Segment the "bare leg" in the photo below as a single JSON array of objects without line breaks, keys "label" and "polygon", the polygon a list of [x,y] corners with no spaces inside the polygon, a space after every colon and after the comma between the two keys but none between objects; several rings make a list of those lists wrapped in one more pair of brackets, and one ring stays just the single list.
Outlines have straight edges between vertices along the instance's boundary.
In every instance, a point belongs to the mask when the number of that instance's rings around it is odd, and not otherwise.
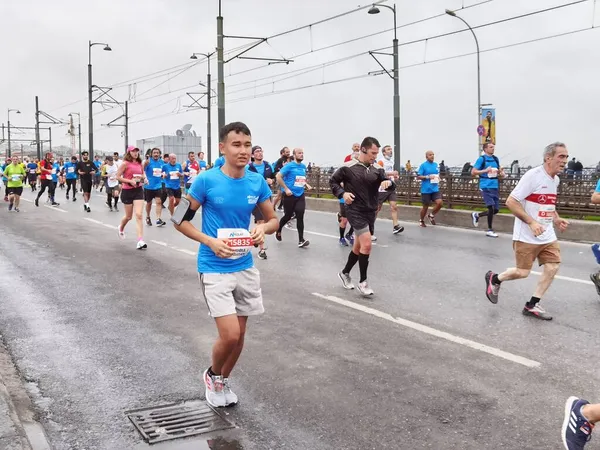
[{"label": "bare leg", "polygon": [[398,212],[397,203],[394,201],[390,201],[391,214],[394,227],[398,225]]},{"label": "bare leg", "polygon": [[162,220],[161,217],[163,207],[161,199],[157,197],[155,200],[156,204],[155,209],[157,216],[157,218]]},{"label": "bare leg", "polygon": [[587,420],[591,422],[591,423],[595,423],[600,421],[600,404],[587,404],[581,408],[581,412]]},{"label": "bare leg", "polygon": [[241,335],[240,323],[236,314],[215,318],[219,336],[212,349],[212,365],[211,365],[213,373],[220,375],[222,374],[223,368],[229,357],[237,347],[239,343]]},{"label": "bare leg", "polygon": [[556,263],[544,263],[542,274],[537,284],[536,289],[534,293],[534,297],[538,298],[542,298],[545,293],[546,293],[559,269],[560,264]]},{"label": "bare leg", "polygon": [[434,216],[439,212],[443,205],[442,201],[443,200],[439,199],[435,201],[435,206],[432,212],[432,213]]},{"label": "bare leg", "polygon": [[428,206],[430,205],[423,205],[423,206],[420,212],[420,220],[423,221],[424,221],[426,214],[427,216]]},{"label": "bare leg", "polygon": [[126,204],[128,205],[124,205],[124,209],[125,213],[124,217],[121,219],[120,226],[121,231],[124,231],[125,227],[130,220],[132,219],[133,213],[133,204]]},{"label": "bare leg", "polygon": [[527,278],[530,274],[530,270],[525,269],[509,268],[504,272],[498,275],[498,278],[501,282],[506,281],[521,279]]},{"label": "bare leg", "polygon": [[135,214],[136,222],[136,228],[138,240],[143,238],[143,208],[144,200],[134,200],[133,205],[133,209]]},{"label": "bare leg", "polygon": [[238,340],[236,345],[231,352],[222,368],[222,376],[225,378],[229,377],[239,358],[243,349],[244,343],[244,339],[246,330],[247,322],[248,317],[244,317],[238,316],[239,325],[240,331],[240,336]]},{"label": "bare leg", "polygon": [[14,206],[15,208],[19,208],[20,202],[20,198],[22,198],[18,195],[14,195]]}]

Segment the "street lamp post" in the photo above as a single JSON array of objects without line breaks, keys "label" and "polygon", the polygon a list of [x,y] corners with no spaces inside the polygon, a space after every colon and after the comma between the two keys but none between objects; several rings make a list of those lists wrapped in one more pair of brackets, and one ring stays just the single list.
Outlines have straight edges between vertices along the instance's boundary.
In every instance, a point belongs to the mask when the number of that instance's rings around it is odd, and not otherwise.
[{"label": "street lamp post", "polygon": [[394,92],[393,99],[394,121],[394,168],[396,171],[400,171],[400,160],[401,156],[400,141],[400,107],[399,84],[399,45],[397,37],[397,27],[396,4],[392,7],[384,4],[380,4],[376,6],[374,5],[368,10],[368,14],[376,14],[380,13],[379,7],[385,7],[392,11],[393,15],[394,25],[393,54],[393,72]]},{"label": "street lamp post", "polygon": [[78,148],[79,160],[81,160],[81,154],[82,150],[81,145],[81,117],[80,113],[70,113],[69,116],[71,116],[71,117],[75,115],[78,117]]},{"label": "street lamp post", "polygon": [[[471,32],[475,40],[476,45],[477,65],[477,128],[480,124],[481,110],[482,105],[481,102],[481,89],[480,66],[480,49],[477,37],[474,31],[470,25],[461,17],[457,15],[455,11],[445,9],[446,14],[456,18],[462,21],[468,28]],[[478,157],[480,156],[481,152],[480,144],[478,138]]]},{"label": "street lamp post", "polygon": [[94,156],[93,153],[93,104],[92,71],[92,65],[91,61],[92,47],[96,45],[103,45],[105,51],[112,51],[111,47],[107,44],[103,43],[93,43],[89,40],[89,48],[88,71],[88,115],[89,113],[88,123],[89,131],[88,129],[89,141],[89,155],[92,160]]},{"label": "street lamp post", "polygon": [[215,52],[210,53],[194,53],[189,59],[197,59],[197,55],[203,56],[207,58],[207,63],[208,67],[207,74],[207,82],[206,86],[207,90],[206,94],[207,98],[207,108],[206,106],[207,114],[207,160],[209,165],[212,161],[212,134],[211,127],[212,129],[211,118],[211,99],[212,95],[211,88],[211,71],[210,58]]},{"label": "street lamp post", "polygon": [[9,107],[7,115],[8,117],[7,125],[8,141],[7,156],[9,159],[12,155],[11,154],[11,148],[10,123],[10,114],[11,112],[15,112],[20,115],[20,111],[17,109],[10,109]]},{"label": "street lamp post", "polygon": [[218,111],[218,125],[219,131],[225,124],[225,95],[224,72],[224,40],[223,19],[221,9],[221,0],[219,0],[218,8],[217,27],[217,58],[218,62],[217,67],[218,84],[217,85],[218,97],[217,101]]}]

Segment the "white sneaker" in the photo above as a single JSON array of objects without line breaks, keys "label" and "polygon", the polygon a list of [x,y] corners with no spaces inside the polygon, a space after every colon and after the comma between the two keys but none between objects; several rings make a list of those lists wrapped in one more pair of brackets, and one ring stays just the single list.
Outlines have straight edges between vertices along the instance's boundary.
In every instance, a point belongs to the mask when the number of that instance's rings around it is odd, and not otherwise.
[{"label": "white sneaker", "polygon": [[238,397],[231,389],[229,383],[229,379],[227,378],[223,378],[223,390],[225,397],[226,406],[233,406],[237,404],[238,402]]},{"label": "white sneaker", "polygon": [[338,276],[342,282],[345,289],[350,290],[354,289],[354,284],[352,283],[351,276],[340,271],[338,274]]},{"label": "white sneaker", "polygon": [[147,244],[142,240],[138,240],[136,248],[139,250],[143,249],[147,249]]},{"label": "white sneaker", "polygon": [[486,236],[492,238],[498,238],[498,234],[496,234],[493,230],[489,230],[486,232]]},{"label": "white sneaker", "polygon": [[224,392],[223,377],[219,375],[212,376],[212,377],[208,375],[208,369],[206,369],[203,375],[203,378],[205,386],[205,394],[206,400],[208,404],[214,407],[224,407],[227,405],[226,398]]},{"label": "white sneaker", "polygon": [[377,240],[377,237],[374,235],[371,236],[371,241],[374,242],[378,241]]},{"label": "white sneaker", "polygon": [[374,291],[370,288],[367,281],[366,280],[358,284],[357,288],[360,293],[364,296],[369,296],[374,295]]},{"label": "white sneaker", "polygon": [[121,240],[123,240],[125,238],[125,234],[123,230],[122,231],[120,224],[118,227],[118,235]]},{"label": "white sneaker", "polygon": [[478,227],[479,225],[479,219],[478,214],[477,212],[473,212],[472,215],[472,222],[474,227]]}]

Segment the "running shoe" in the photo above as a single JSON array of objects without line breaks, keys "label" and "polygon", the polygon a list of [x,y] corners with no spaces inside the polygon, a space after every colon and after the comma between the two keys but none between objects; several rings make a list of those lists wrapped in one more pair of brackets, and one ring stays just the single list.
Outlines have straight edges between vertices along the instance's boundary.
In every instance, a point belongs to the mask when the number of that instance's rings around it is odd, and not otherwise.
[{"label": "running shoe", "polygon": [[352,245],[354,244],[354,235],[349,233],[348,232],[345,236],[346,240]]},{"label": "running shoe", "polygon": [[282,235],[280,231],[277,231],[275,234],[275,236],[278,241],[282,241]]},{"label": "running shoe", "polygon": [[39,198],[36,198],[35,202],[34,202],[36,207],[39,207]]},{"label": "running shoe", "polygon": [[266,260],[267,259],[267,255],[265,250],[263,249],[258,252],[258,258],[262,260]]},{"label": "running shoe", "polygon": [[117,212],[119,212],[119,210],[117,206],[115,204],[114,209],[114,211]]},{"label": "running shoe", "polygon": [[553,317],[549,314],[538,304],[537,304],[533,307],[531,307],[525,306],[522,312],[524,314],[522,315],[531,316],[537,318],[541,320],[552,320]]},{"label": "running shoe", "polygon": [[430,213],[427,217],[429,221],[431,224],[431,225],[435,226],[436,224],[435,217],[434,215]]},{"label": "running shoe", "polygon": [[351,276],[340,271],[338,274],[338,276],[342,282],[344,288],[348,290],[352,290],[356,286],[352,283]]},{"label": "running shoe", "polygon": [[366,280],[358,284],[357,288],[360,293],[364,296],[370,296],[374,295],[374,291],[369,286],[367,281]]},{"label": "running shoe", "polygon": [[374,235],[371,236],[371,241],[374,242],[376,242],[378,238]]},{"label": "running shoe", "polygon": [[113,212],[113,210],[112,206],[109,206],[109,211],[112,212]]},{"label": "running shoe", "polygon": [[14,212],[20,212],[20,209],[18,208],[14,208]]},{"label": "running shoe", "polygon": [[162,227],[162,226],[166,225],[166,221],[165,223],[162,219],[158,218],[160,219],[157,219],[156,224],[158,227]]},{"label": "running shoe", "polygon": [[292,229],[292,225],[291,222],[287,222],[285,225],[286,228],[291,229]]},{"label": "running shoe", "polygon": [[349,245],[346,239],[344,238],[340,238],[339,241],[340,246],[345,247],[347,247]]},{"label": "running shoe", "polygon": [[84,203],[83,208],[86,213],[87,211],[87,207]]},{"label": "running shoe", "polygon": [[52,201],[51,204],[51,206],[56,207],[60,206],[59,205],[59,203]]},{"label": "running shoe", "polygon": [[66,197],[66,199],[69,200],[69,195],[67,192]]},{"label": "running shoe", "polygon": [[13,207],[13,203],[9,203],[8,208],[9,213],[11,210],[12,212]]},{"label": "running shoe", "polygon": [[282,206],[277,208],[277,212],[283,213],[284,210]]},{"label": "running shoe", "polygon": [[298,243],[298,247],[300,248],[304,248],[309,246],[310,242],[309,241],[304,239]]},{"label": "running shoe", "polygon": [[122,231],[120,224],[118,227],[118,235],[120,239],[124,239],[125,238],[125,234],[123,230]]},{"label": "running shoe", "polygon": [[91,209],[88,205],[87,207],[87,212],[90,213],[91,211]]},{"label": "running shoe", "polygon": [[572,396],[567,399],[565,406],[564,420],[562,427],[562,439],[565,449],[570,450],[582,450],[591,438],[594,425],[587,420],[581,413],[582,407],[590,403],[588,401]]},{"label": "running shoe", "polygon": [[238,402],[238,397],[231,389],[228,378],[223,378],[223,394],[224,392],[226,406],[235,406]]},{"label": "running shoe", "polygon": [[486,232],[486,236],[492,238],[498,238],[498,234],[496,233],[492,230],[489,230]]},{"label": "running shoe", "polygon": [[592,249],[592,251],[596,259],[598,264],[600,264],[600,245],[596,243],[591,247]]},{"label": "running shoe", "polygon": [[219,375],[209,376],[208,369],[203,373],[203,378],[205,386],[205,394],[206,400],[208,404],[214,407],[225,407],[227,404],[224,389],[223,377]]},{"label": "running shoe", "polygon": [[478,227],[479,225],[479,216],[477,212],[473,212],[472,215],[472,222],[474,227]]},{"label": "running shoe", "polygon": [[72,201],[75,202],[76,202],[76,197],[74,196]]},{"label": "running shoe", "polygon": [[147,245],[142,239],[138,240],[136,247],[138,250],[147,249]]},{"label": "running shoe", "polygon": [[427,227],[426,226],[425,222],[422,220],[419,221],[419,226],[423,228]]},{"label": "running shoe", "polygon": [[496,274],[489,270],[485,275],[486,289],[486,296],[491,303],[496,304],[498,303],[498,296],[500,288],[500,284],[494,284],[492,281],[493,276]]},{"label": "running shoe", "polygon": [[146,223],[148,226],[152,226],[152,221],[150,217],[147,217],[146,219]]},{"label": "running shoe", "polygon": [[398,234],[404,231],[404,227],[399,225],[397,225],[393,227],[393,234]]},{"label": "running shoe", "polygon": [[598,273],[591,274],[590,277],[591,280],[594,284],[596,288],[598,295],[600,295],[600,272],[596,272]]}]

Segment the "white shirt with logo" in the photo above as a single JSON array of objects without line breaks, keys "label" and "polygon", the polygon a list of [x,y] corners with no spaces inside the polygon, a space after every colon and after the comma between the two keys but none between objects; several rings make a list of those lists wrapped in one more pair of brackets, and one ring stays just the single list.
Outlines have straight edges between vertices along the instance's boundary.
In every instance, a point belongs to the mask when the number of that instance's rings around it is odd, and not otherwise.
[{"label": "white shirt with logo", "polygon": [[[386,174],[394,171],[394,162],[392,158],[389,159],[389,160],[384,157],[382,157],[377,164],[383,168]],[[386,192],[386,190],[381,187],[379,187],[379,192]]]},{"label": "white shirt with logo", "polygon": [[107,183],[108,187],[112,188],[116,187],[119,183],[116,177],[117,175],[118,168],[116,164],[112,164],[114,165],[106,165],[106,167]]},{"label": "white shirt with logo", "polygon": [[545,227],[546,231],[538,237],[535,236],[527,224],[515,217],[513,236],[513,240],[531,244],[542,245],[551,243],[557,240],[553,222],[555,216],[557,196],[557,191],[560,180],[558,176],[552,178],[545,170],[543,166],[539,166],[526,172],[510,195],[510,196],[519,201],[529,216]]}]

